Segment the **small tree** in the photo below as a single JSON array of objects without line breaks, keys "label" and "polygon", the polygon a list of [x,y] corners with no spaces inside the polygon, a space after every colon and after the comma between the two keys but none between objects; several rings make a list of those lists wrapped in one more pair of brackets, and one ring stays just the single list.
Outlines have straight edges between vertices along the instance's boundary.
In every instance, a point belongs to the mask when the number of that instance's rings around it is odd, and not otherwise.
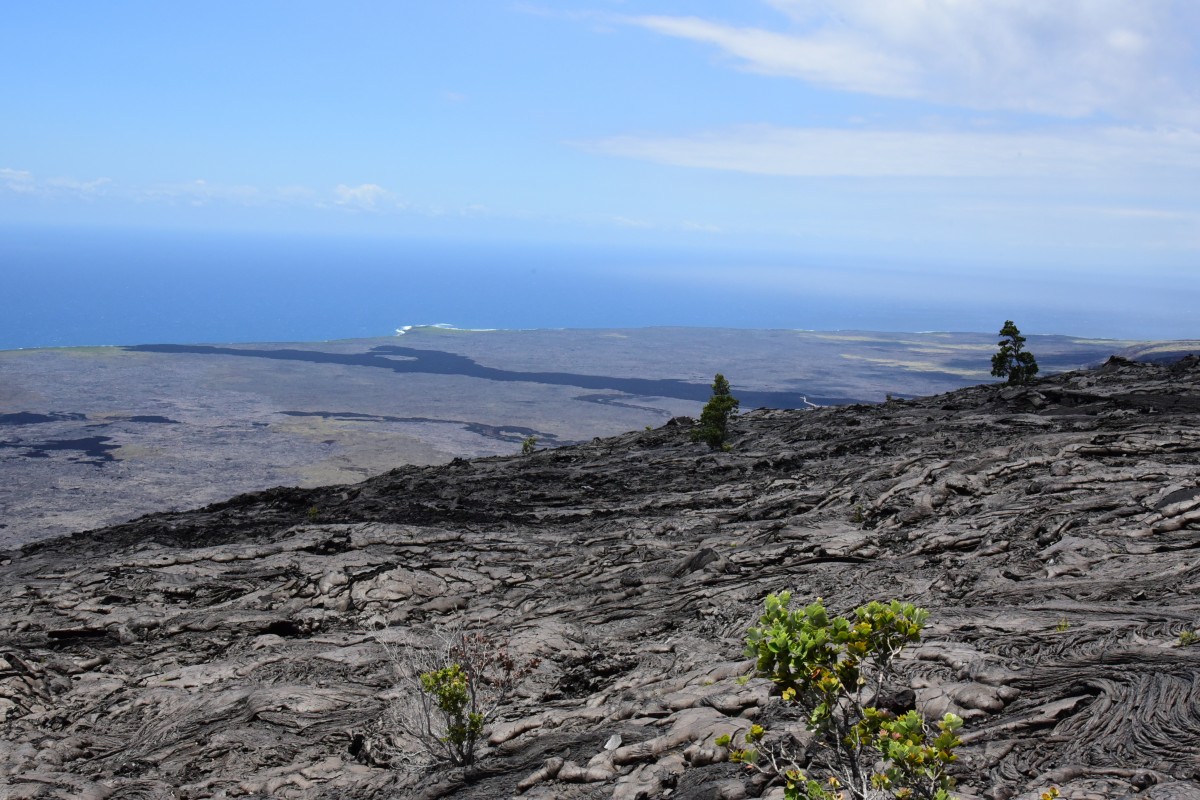
[{"label": "small tree", "polygon": [[721,373],[717,373],[712,384],[712,396],[703,409],[700,418],[700,425],[692,434],[693,440],[706,442],[712,449],[721,449],[725,444],[729,419],[737,413],[740,403],[731,393],[729,383]]},{"label": "small tree", "polygon": [[[820,600],[800,610],[789,610],[790,592],[768,595],[760,626],[748,630],[746,656],[755,657],[758,675],[771,678],[780,689],[784,702],[799,706],[808,715],[807,727],[814,735],[815,751],[809,761],[780,742],[767,744],[765,730],[756,724],[745,737],[748,749],[732,749],[731,758],[784,778],[786,800],[864,800],[869,797],[907,798],[911,800],[948,800],[955,783],[945,770],[957,758],[954,749],[962,743],[954,733],[963,723],[959,717],[947,713],[933,731],[915,709],[899,715],[876,706],[884,695],[892,661],[906,644],[917,642],[928,612],[905,602],[870,603],[855,610],[849,618],[829,616]],[[729,737],[720,737],[716,744],[729,747]]]},{"label": "small tree", "polygon": [[992,376],[1006,378],[1009,385],[1023,385],[1029,382],[1039,370],[1034,355],[1023,349],[1026,339],[1011,320],[1007,320],[999,333],[1000,339],[998,352],[992,356]]}]

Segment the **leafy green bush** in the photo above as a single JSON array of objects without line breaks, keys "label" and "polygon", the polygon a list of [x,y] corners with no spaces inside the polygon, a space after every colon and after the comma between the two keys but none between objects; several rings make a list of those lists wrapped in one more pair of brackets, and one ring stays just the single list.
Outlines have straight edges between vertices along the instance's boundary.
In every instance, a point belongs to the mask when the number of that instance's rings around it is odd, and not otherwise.
[{"label": "leafy green bush", "polygon": [[731,758],[783,777],[787,800],[865,800],[873,790],[890,797],[929,800],[948,800],[955,781],[945,771],[956,759],[955,748],[962,743],[955,734],[963,720],[947,713],[932,731],[918,712],[911,710],[899,715],[872,705],[882,698],[893,658],[908,644],[918,642],[929,612],[900,601],[870,603],[855,610],[850,618],[829,616],[820,599],[801,610],[789,610],[790,592],[767,597],[759,626],[748,630],[746,655],[755,658],[758,675],[771,678],[781,690],[783,701],[797,705],[808,714],[807,726],[815,736],[816,754],[807,764],[782,744],[762,745],[767,731],[756,725],[745,736],[747,748],[732,750]]},{"label": "leafy green bush", "polygon": [[485,720],[483,714],[476,710],[471,678],[461,664],[455,663],[437,670],[420,674],[421,689],[432,697],[437,709],[441,713],[446,733],[440,737],[452,762],[458,764],[470,764],[474,758],[475,743],[482,734]]},{"label": "leafy green bush", "polygon": [[699,427],[692,432],[692,441],[703,441],[714,449],[726,449],[727,428],[730,418],[737,413],[740,403],[730,392],[730,386],[723,374],[716,373],[712,386],[712,396],[701,412]]},{"label": "leafy green bush", "polygon": [[535,436],[531,435],[522,441],[522,455],[529,456],[535,451],[538,440]]}]

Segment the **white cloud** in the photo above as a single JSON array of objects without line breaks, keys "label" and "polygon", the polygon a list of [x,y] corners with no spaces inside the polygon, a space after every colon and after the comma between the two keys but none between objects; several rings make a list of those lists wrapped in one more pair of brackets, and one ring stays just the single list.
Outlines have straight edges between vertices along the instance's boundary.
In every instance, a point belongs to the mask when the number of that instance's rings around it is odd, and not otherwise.
[{"label": "white cloud", "polygon": [[47,179],[44,184],[50,191],[59,191],[69,193],[84,199],[89,199],[105,192],[108,186],[112,183],[111,179],[103,177],[88,181],[82,181],[71,178],[64,178],[60,177]]},{"label": "white cloud", "polygon": [[1100,115],[1165,123],[1200,125],[1200,70],[1193,43],[1200,34],[1200,4],[1189,0],[995,0],[767,0],[789,19],[776,30],[740,27],[695,17],[627,16],[625,22],[667,35],[715,45],[746,70],[801,79],[820,86],[892,97],[911,98],[976,109],[1029,112],[1060,117]]},{"label": "white cloud", "polygon": [[20,193],[31,193],[38,189],[31,172],[23,170],[17,170],[9,168],[0,168],[0,185],[9,191]]},{"label": "white cloud", "polygon": [[104,177],[88,181],[83,181],[66,177],[39,178],[29,171],[9,168],[0,168],[0,188],[19,194],[44,198],[54,198],[71,197],[89,200],[105,192],[111,180]]},{"label": "white cloud", "polygon": [[344,184],[339,184],[334,190],[336,204],[349,209],[355,210],[376,211],[384,202],[394,199],[394,195],[379,185],[367,183],[352,187]]},{"label": "white cloud", "polygon": [[1126,173],[1133,175],[1177,175],[1182,171],[1200,171],[1200,133],[1179,129],[1151,130],[1120,128],[1097,130],[1069,130],[1058,133],[980,133],[798,129],[759,125],[689,136],[659,137],[618,136],[586,144],[587,150],[671,165],[771,175],[814,177],[1044,177],[1084,178]]},{"label": "white cloud", "polygon": [[916,92],[915,81],[917,76],[909,63],[871,48],[868,42],[851,41],[841,37],[818,34],[807,37],[798,37],[759,29],[733,27],[710,22],[694,17],[645,16],[633,19],[636,24],[663,34],[714,44],[742,61],[747,68],[757,72],[795,77],[845,90],[912,97]]},{"label": "white cloud", "polygon": [[256,186],[246,185],[212,184],[202,178],[194,181],[159,185],[147,188],[134,190],[131,197],[139,202],[148,202],[174,205],[182,203],[198,207],[214,204],[256,207],[270,204],[273,198]]},{"label": "white cloud", "polygon": [[395,194],[377,184],[367,183],[355,186],[340,184],[331,190],[319,191],[303,185],[264,187],[251,184],[227,184],[204,179],[147,185],[122,184],[105,177],[88,180],[66,177],[43,178],[29,171],[5,167],[0,169],[0,194],[10,192],[27,200],[56,201],[71,199],[90,201],[102,199],[113,202],[155,206],[183,207],[302,208],[359,212],[421,213],[431,215],[454,213],[470,217],[494,215],[495,211],[478,204],[468,205],[455,212],[412,206],[399,200]]},{"label": "white cloud", "polygon": [[1194,211],[1183,211],[1155,208],[1121,207],[1123,208],[1110,208],[1088,209],[1104,215],[1123,219],[1142,220],[1153,220],[1167,222],[1181,222],[1200,226],[1200,212]]}]

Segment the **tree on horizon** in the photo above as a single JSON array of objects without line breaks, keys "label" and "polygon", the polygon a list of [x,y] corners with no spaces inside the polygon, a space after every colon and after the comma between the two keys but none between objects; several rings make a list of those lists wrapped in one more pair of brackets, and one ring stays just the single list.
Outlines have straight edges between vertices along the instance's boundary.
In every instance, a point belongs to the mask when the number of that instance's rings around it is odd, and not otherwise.
[{"label": "tree on horizon", "polygon": [[1034,355],[1024,349],[1026,340],[1012,320],[1006,320],[999,333],[1000,339],[998,352],[992,356],[992,364],[991,375],[1006,379],[1009,385],[1026,385],[1039,370]]}]

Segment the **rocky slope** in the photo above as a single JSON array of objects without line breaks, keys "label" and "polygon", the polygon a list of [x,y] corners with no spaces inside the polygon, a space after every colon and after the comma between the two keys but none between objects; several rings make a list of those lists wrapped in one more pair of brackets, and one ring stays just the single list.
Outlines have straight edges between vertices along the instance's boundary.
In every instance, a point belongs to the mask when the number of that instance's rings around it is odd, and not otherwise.
[{"label": "rocky slope", "polygon": [[[158,516],[9,553],[0,567],[0,794],[14,798],[377,797],[698,798],[778,797],[781,790],[712,757],[711,738],[764,719],[775,730],[794,728],[763,681],[743,682],[742,638],[767,592],[787,588],[843,612],[869,599],[903,598],[930,608],[932,625],[899,664],[920,709],[930,715],[952,710],[967,719],[959,774],[963,797],[1033,797],[1053,784],[1070,798],[1200,798],[1200,646],[1183,646],[1179,636],[1200,623],[1200,364],[1194,357],[1170,367],[1112,361],[1099,370],[1046,378],[1027,388],[978,387],[926,399],[805,411],[754,411],[739,418],[728,454],[689,442],[689,422],[534,454],[400,469],[353,486],[269,490],[191,512]],[[427,770],[393,712],[410,694],[396,670],[442,633],[464,626],[490,630],[542,664],[501,712],[477,767]]]}]

